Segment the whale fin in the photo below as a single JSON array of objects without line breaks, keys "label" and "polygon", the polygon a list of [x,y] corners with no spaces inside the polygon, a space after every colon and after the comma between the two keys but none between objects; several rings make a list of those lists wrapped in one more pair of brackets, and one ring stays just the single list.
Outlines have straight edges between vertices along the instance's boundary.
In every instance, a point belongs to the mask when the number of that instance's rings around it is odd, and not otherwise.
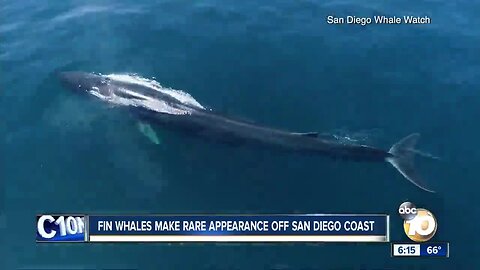
[{"label": "whale fin", "polygon": [[304,133],[295,133],[296,135],[310,137],[318,137],[319,135],[319,133],[317,132],[308,132]]},{"label": "whale fin", "polygon": [[140,132],[145,136],[153,143],[157,145],[161,144],[160,143],[160,139],[158,137],[156,133],[153,129],[150,124],[147,124],[142,122],[138,122],[137,126]]},{"label": "whale fin", "polygon": [[414,147],[418,140],[420,136],[418,133],[413,133],[402,139],[390,148],[389,153],[393,155],[393,157],[389,157],[385,160],[393,165],[405,178],[418,187],[428,192],[435,192],[427,187],[421,177],[417,172],[414,166],[414,155],[415,157]]}]

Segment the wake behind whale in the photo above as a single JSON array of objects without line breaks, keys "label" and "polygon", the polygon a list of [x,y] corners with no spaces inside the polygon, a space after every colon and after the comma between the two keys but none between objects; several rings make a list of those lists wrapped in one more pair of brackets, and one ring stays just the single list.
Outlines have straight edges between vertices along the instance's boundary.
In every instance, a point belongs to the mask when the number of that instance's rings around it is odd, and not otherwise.
[{"label": "wake behind whale", "polygon": [[62,82],[69,88],[78,93],[86,93],[110,104],[128,109],[139,118],[150,123],[182,131],[189,134],[232,145],[248,144],[253,145],[259,145],[293,152],[310,153],[332,157],[359,161],[388,162],[400,172],[405,178],[418,187],[429,192],[433,192],[424,182],[417,172],[413,163],[416,152],[414,147],[420,135],[415,133],[404,138],[395,144],[387,151],[366,145],[353,143],[346,143],[327,138],[316,132],[294,132],[276,129],[247,122],[222,115],[207,109],[186,92],[163,87],[157,82],[134,75],[118,74],[105,75],[81,72],[64,72],[59,75]]}]

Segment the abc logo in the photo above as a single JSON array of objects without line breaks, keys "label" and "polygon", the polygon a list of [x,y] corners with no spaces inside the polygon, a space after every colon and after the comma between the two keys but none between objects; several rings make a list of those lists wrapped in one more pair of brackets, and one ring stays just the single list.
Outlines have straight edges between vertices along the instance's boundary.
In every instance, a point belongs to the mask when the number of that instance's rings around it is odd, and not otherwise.
[{"label": "abc logo", "polygon": [[425,209],[421,208],[416,208],[414,204],[410,202],[403,202],[400,206],[398,211],[400,215],[404,220],[404,230],[406,235],[412,240],[416,242],[424,242],[429,240],[435,235],[437,228],[437,223],[435,218],[433,214],[429,211]]}]

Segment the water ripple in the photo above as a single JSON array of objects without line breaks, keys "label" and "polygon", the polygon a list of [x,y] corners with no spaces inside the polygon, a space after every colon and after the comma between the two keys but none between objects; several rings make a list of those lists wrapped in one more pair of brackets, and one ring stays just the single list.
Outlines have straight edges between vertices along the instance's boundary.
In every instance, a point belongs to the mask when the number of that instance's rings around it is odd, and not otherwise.
[{"label": "water ripple", "polygon": [[111,5],[84,5],[82,6],[78,6],[71,9],[58,15],[52,19],[52,23],[58,23],[65,22],[70,20],[79,19],[83,17],[101,13],[108,13],[120,15],[126,15],[131,14],[140,13],[144,12],[141,6],[131,6],[125,7],[127,6]]}]

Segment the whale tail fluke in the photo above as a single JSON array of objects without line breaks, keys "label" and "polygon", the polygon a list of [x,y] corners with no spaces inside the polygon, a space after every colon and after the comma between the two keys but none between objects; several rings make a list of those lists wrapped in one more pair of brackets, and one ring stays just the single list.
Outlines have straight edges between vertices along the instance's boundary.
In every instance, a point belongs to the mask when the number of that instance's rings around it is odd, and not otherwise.
[{"label": "whale tail fluke", "polygon": [[428,188],[427,188],[419,174],[417,172],[414,166],[414,158],[416,153],[414,147],[418,140],[420,136],[418,133],[413,133],[402,139],[390,148],[389,153],[394,156],[386,159],[391,164],[408,180],[418,187],[428,192],[436,192]]}]

